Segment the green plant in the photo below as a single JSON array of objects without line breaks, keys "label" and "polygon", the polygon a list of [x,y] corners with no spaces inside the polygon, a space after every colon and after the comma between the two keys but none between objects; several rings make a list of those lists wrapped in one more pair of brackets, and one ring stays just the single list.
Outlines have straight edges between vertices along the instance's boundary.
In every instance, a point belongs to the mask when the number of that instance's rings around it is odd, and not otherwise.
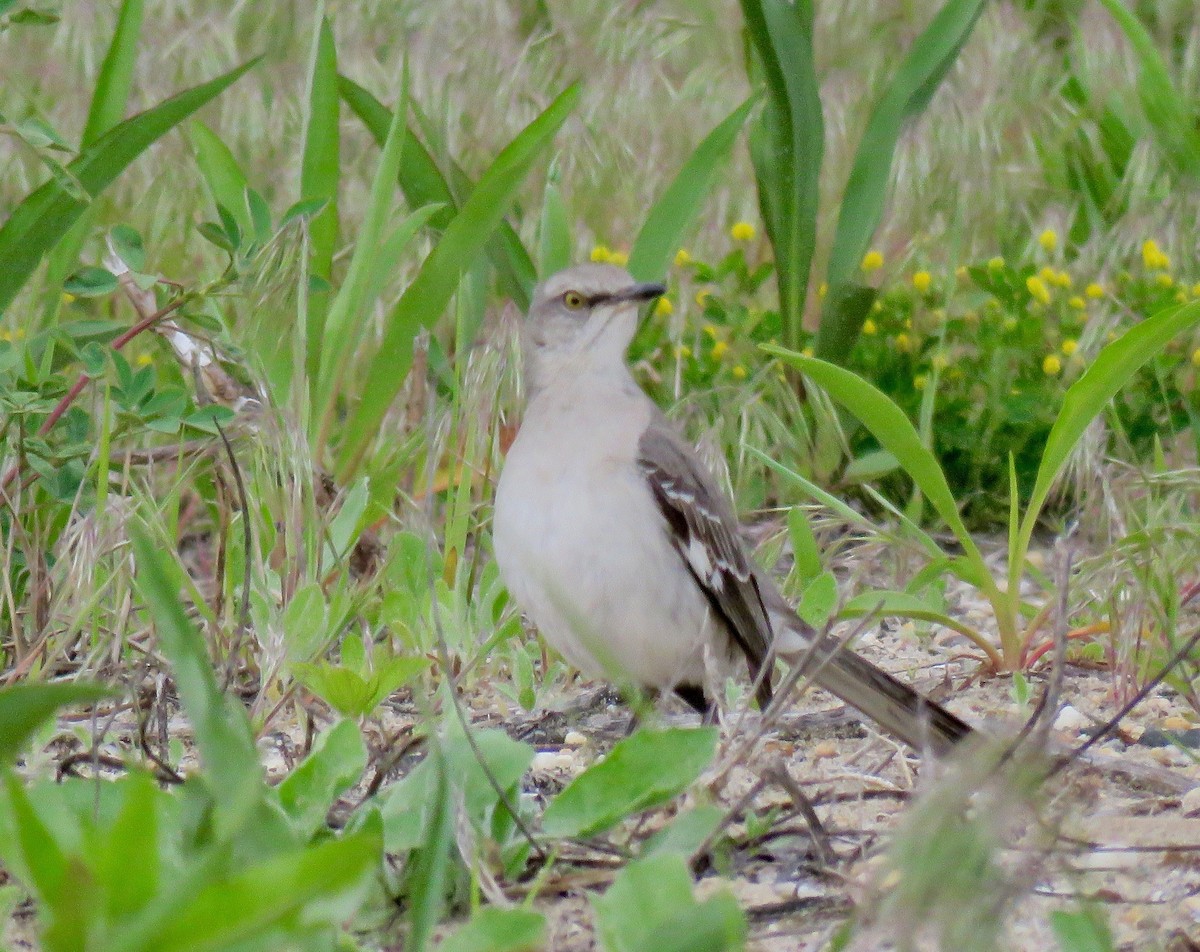
[{"label": "green plant", "polygon": [[[753,81],[766,87],[766,105],[750,137],[763,220],[774,249],[784,344],[796,350],[802,346],[804,310],[817,243],[818,182],[824,147],[823,119],[814,59],[814,17],[812,0],[741,0],[750,48],[748,68]],[[817,355],[841,365],[846,360],[874,298],[874,290],[856,279],[857,271],[882,216],[894,152],[906,123],[925,109],[967,39],[983,7],[983,0],[949,0],[912,46],[870,118],[856,153],[840,207],[837,228],[826,270],[828,288],[816,341]]]},{"label": "green plant", "polygon": [[[1162,351],[1174,337],[1200,320],[1200,303],[1170,307],[1145,320],[1105,347],[1086,371],[1066,391],[1060,411],[1048,436],[1029,501],[1021,514],[1014,465],[1010,455],[1009,478],[1010,503],[1006,573],[1001,583],[993,577],[974,538],[963,523],[954,495],[940,466],[902,410],[876,387],[851,372],[821,360],[777,348],[767,348],[805,374],[856,417],[893,456],[963,546],[963,557],[950,558],[927,536],[925,545],[939,554],[939,565],[980,589],[992,606],[999,635],[999,651],[982,632],[955,623],[987,656],[994,668],[1010,671],[1021,667],[1037,625],[1025,626],[1026,609],[1020,593],[1030,541],[1050,491],[1088,425],[1141,367]],[[864,604],[874,598],[886,613],[907,614],[908,599],[869,594],[860,597],[853,610],[860,614],[870,610]]]}]

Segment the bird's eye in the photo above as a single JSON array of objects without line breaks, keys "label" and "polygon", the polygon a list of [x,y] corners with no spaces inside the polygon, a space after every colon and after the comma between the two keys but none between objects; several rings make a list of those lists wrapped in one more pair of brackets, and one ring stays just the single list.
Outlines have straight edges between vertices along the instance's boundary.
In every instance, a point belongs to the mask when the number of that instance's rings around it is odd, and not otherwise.
[{"label": "bird's eye", "polygon": [[567,291],[562,298],[563,303],[569,310],[579,310],[585,307],[587,302],[585,297],[580,293],[576,291]]}]

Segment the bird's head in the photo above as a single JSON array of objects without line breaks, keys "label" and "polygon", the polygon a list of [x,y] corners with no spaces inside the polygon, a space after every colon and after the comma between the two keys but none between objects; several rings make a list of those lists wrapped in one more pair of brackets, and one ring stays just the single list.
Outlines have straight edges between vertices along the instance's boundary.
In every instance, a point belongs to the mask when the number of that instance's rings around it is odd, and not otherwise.
[{"label": "bird's head", "polygon": [[535,289],[529,315],[524,328],[524,340],[527,380],[531,391],[542,388],[560,373],[617,370],[624,366],[625,353],[637,330],[639,306],[664,294],[665,286],[659,283],[638,283],[624,269],[610,264],[587,263],[568,268],[553,275]]}]

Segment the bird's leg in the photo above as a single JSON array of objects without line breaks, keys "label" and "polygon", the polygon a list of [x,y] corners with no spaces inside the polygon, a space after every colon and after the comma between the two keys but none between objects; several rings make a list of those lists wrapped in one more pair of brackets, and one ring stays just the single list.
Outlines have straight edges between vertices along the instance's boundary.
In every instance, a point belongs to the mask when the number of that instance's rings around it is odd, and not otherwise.
[{"label": "bird's leg", "polygon": [[677,685],[674,690],[675,694],[700,714],[705,725],[713,725],[718,723],[718,706],[707,697],[703,687],[696,685]]}]

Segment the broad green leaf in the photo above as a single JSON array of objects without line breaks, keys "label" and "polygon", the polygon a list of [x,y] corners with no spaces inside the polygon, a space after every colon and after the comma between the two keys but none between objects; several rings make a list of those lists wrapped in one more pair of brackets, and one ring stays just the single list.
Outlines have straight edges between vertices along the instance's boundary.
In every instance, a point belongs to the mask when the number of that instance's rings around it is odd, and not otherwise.
[{"label": "broad green leaf", "polygon": [[756,101],[756,96],[743,103],[709,133],[689,157],[674,179],[651,208],[630,252],[628,269],[635,279],[642,281],[660,281],[666,275],[668,266],[679,247],[687,230],[695,220],[718,179],[718,174],[725,164],[747,118]]},{"label": "broad green leaf", "polygon": [[367,750],[360,731],[353,721],[342,720],[320,736],[310,754],[278,785],[277,792],[280,804],[301,830],[310,835],[324,827],[327,814],[337,797],[349,789],[359,780],[367,763]]},{"label": "broad green leaf", "polygon": [[623,870],[605,894],[592,900],[602,945],[607,952],[728,952],[744,948],[747,929],[744,916],[732,894],[725,890],[699,904],[692,894],[692,878],[684,858],[680,854],[664,853],[633,861]]},{"label": "broad green leaf", "polygon": [[[1102,349],[1088,368],[1066,391],[1062,407],[1048,435],[1035,482],[1021,527],[1018,545],[1019,563],[1009,567],[1012,572],[1023,571],[1024,554],[1045,501],[1074,448],[1090,423],[1138,371],[1180,333],[1200,321],[1200,301],[1189,304],[1170,307],[1139,323]],[[1010,575],[1010,590],[1014,590],[1013,580]]]},{"label": "broad green leaf", "polygon": [[[340,172],[339,159],[339,105],[337,58],[333,33],[327,17],[321,16],[314,40],[309,77],[308,98],[301,173],[301,200],[324,199],[327,205],[308,222],[312,273],[328,281],[332,278],[332,264],[338,236],[338,215],[337,196]],[[314,379],[321,365],[325,315],[329,297],[322,293],[309,295],[307,304],[308,375]]]},{"label": "broad green leaf", "polygon": [[424,952],[445,907],[451,854],[454,844],[454,799],[451,790],[447,763],[442,751],[435,745],[427,758],[433,778],[431,812],[424,841],[409,862],[407,881],[410,926],[406,947],[416,952]]},{"label": "broad green leaf", "polygon": [[[124,0],[118,13],[117,26],[96,78],[88,115],[80,145],[85,148],[122,120],[126,109],[136,67],[137,47],[143,16],[144,0]],[[89,207],[53,250],[47,273],[47,285],[53,291],[75,265],[91,224],[93,213]]]},{"label": "broad green leaf", "polygon": [[608,829],[628,816],[667,801],[688,787],[710,763],[715,750],[717,732],[715,728],[641,729],[615,746],[605,760],[590,767],[571,782],[548,806],[543,816],[543,830],[551,836],[588,837]]},{"label": "broad green leaf", "polygon": [[0,769],[16,758],[35,731],[61,707],[79,704],[91,704],[113,695],[112,691],[101,686],[80,682],[32,683],[27,682],[0,689]]},{"label": "broad green leaf", "polygon": [[[428,151],[410,127],[409,138],[399,173],[399,182],[411,208],[429,205],[443,205],[444,209],[430,219],[430,226],[437,231],[444,231],[461,205],[460,195],[469,195],[475,187],[458,168],[454,168],[456,181],[461,180],[466,184],[457,195],[447,182]],[[501,221],[494,236],[486,244],[487,256],[498,276],[504,294],[510,297],[521,311],[527,310],[537,275],[534,264],[519,237],[507,221]],[[392,115],[371,93],[342,75],[339,79],[339,92],[352,110],[363,122],[379,144],[383,145]]]},{"label": "broad green leaf", "polygon": [[675,853],[689,860],[718,828],[725,818],[725,810],[713,804],[700,804],[678,815],[646,841],[641,853],[645,856],[663,853]]},{"label": "broad green leaf", "polygon": [[940,610],[925,599],[911,593],[886,590],[872,590],[860,594],[847,601],[838,614],[840,618],[854,619],[876,614],[881,617],[898,617],[934,623],[963,634],[977,643],[981,636],[977,630]]},{"label": "broad green leaf", "polygon": [[231,150],[217,134],[201,121],[196,120],[188,124],[188,135],[201,176],[210,194],[214,209],[224,208],[238,221],[241,230],[251,231],[250,217],[243,198],[248,187],[247,177]]},{"label": "broad green leaf", "polygon": [[544,948],[545,938],[545,920],[543,915],[522,909],[502,909],[494,907],[486,907],[479,910],[466,925],[460,928],[437,946],[438,952],[535,952]]},{"label": "broad green leaf", "polygon": [[815,346],[817,357],[841,364],[845,362],[849,355],[876,298],[878,292],[873,288],[855,282],[840,282],[829,287],[823,306]]},{"label": "broad green leaf", "polygon": [[[962,520],[946,478],[933,454],[923,445],[918,433],[902,410],[878,388],[849,371],[830,363],[766,344],[764,350],[795,366],[853,414],[872,434],[884,449],[892,453],[904,470],[920,489],[960,542],[972,562],[984,567],[981,576],[990,581],[982,555]],[[997,594],[994,582],[990,582],[989,592]]]},{"label": "broad green leaf", "polygon": [[836,579],[832,572],[823,571],[812,580],[805,588],[796,609],[802,619],[816,629],[821,629],[838,608],[838,589]]},{"label": "broad green leaf", "polygon": [[[882,216],[894,153],[907,122],[925,109],[968,38],[987,0],[948,0],[923,32],[916,38],[870,118],[856,152],[842,202],[828,270],[828,281],[831,288],[849,282],[856,272]],[[825,358],[844,359],[849,349]]]},{"label": "broad green leaf", "polygon": [[[222,92],[254,66],[257,60],[253,60],[213,80],[180,93],[148,110],[122,122],[85,149],[66,167],[92,198],[96,197],[135,159],[164,134]],[[7,308],[47,252],[54,247],[88,206],[87,202],[71,195],[59,181],[52,180],[34,191],[19,204],[0,228],[0,261],[5,261],[0,273],[0,312]]]},{"label": "broad green leaf", "polygon": [[102,839],[102,845],[91,858],[96,877],[104,892],[107,916],[112,922],[131,915],[146,907],[158,892],[161,863],[159,852],[159,797],[166,797],[159,790],[153,777],[144,771],[134,771],[118,782],[122,788],[123,800],[119,814]]},{"label": "broad green leaf", "polygon": [[136,585],[149,607],[161,652],[169,661],[178,694],[193,729],[195,742],[205,770],[208,786],[218,806],[216,825],[218,838],[233,835],[262,797],[262,770],[247,719],[240,702],[221,693],[203,637],[189,619],[178,597],[179,586],[169,556],[158,548],[139,524],[129,526],[137,568]]},{"label": "broad green leaf", "polygon": [[395,396],[403,385],[412,359],[413,338],[420,329],[432,325],[443,312],[460,279],[499,224],[529,170],[575,106],[580,87],[572,85],[562,93],[502,151],[487,170],[426,260],[391,314],[380,345],[364,376],[371,382],[347,422],[339,454],[338,481],[345,483],[357,468]]},{"label": "broad green leaf", "polygon": [[310,928],[323,921],[333,924],[346,916],[339,900],[349,900],[350,911],[357,907],[383,856],[377,830],[367,829],[300,850],[270,858],[228,878],[213,878],[181,907],[166,909],[160,904],[153,905],[137,928],[123,929],[109,946],[109,952],[196,952],[225,949],[263,935],[269,927],[301,912]]},{"label": "broad green leaf", "polygon": [[116,291],[118,287],[118,282],[115,275],[103,268],[88,266],[78,270],[66,280],[63,287],[64,291],[77,297],[90,297],[107,295]]},{"label": "broad green leaf", "polygon": [[145,251],[143,239],[137,230],[128,225],[120,224],[111,229],[110,238],[113,248],[118,257],[134,272],[142,272],[145,268]]},{"label": "broad green leaf", "polygon": [[1116,947],[1112,935],[1100,906],[1096,904],[1072,911],[1058,910],[1050,912],[1050,924],[1061,952],[1115,952]]},{"label": "broad green leaf", "polygon": [[69,861],[53,834],[43,822],[34,808],[19,778],[5,765],[3,771],[9,807],[22,860],[32,879],[27,885],[33,887],[52,914],[71,898],[65,894],[69,875]]},{"label": "broad green leaf", "polygon": [[801,581],[809,582],[821,574],[823,566],[820,552],[807,510],[803,507],[796,505],[789,510],[787,519],[790,539],[792,546],[796,572]]},{"label": "broad green leaf", "polygon": [[750,144],[764,223],[776,254],[776,272],[785,342],[798,347],[803,332],[802,319],[815,245],[819,190],[819,174],[823,158],[824,126],[813,52],[813,0],[741,0],[748,34],[755,54],[751,62],[751,74],[761,76],[768,98],[760,117],[751,127]]}]

